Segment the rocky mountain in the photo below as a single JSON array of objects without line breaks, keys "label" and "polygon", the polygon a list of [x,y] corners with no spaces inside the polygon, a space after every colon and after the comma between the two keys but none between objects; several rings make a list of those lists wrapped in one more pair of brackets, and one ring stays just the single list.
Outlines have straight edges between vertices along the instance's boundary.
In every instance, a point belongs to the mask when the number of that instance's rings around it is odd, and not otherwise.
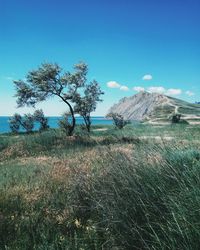
[{"label": "rocky mountain", "polygon": [[149,121],[149,122],[168,121],[169,116],[174,112],[182,114],[182,118],[190,121],[191,122],[200,121],[200,104],[192,104],[182,100],[164,95],[156,93],[141,92],[137,94],[130,97],[126,97],[122,99],[116,104],[109,109],[108,113],[117,113],[122,115],[126,120]]}]

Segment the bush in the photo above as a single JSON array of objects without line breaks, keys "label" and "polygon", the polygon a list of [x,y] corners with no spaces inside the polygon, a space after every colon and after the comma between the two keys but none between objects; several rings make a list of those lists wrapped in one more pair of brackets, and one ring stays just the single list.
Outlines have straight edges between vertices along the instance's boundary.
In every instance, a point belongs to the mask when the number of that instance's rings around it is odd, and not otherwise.
[{"label": "bush", "polygon": [[111,113],[107,115],[107,117],[111,117],[112,118],[115,125],[118,129],[122,129],[124,127],[128,124],[129,124],[129,121],[125,120],[124,119],[122,115],[115,113]]},{"label": "bush", "polygon": [[48,119],[44,116],[44,114],[42,110],[36,110],[34,113],[33,118],[34,116],[34,121],[38,122],[40,125],[39,131],[43,131],[48,129],[49,127],[48,123]]},{"label": "bush", "polygon": [[171,117],[171,121],[174,125],[174,123],[179,123],[181,119],[181,114],[173,114]]},{"label": "bush", "polygon": [[71,125],[69,121],[70,115],[68,112],[65,112],[62,116],[61,120],[59,120],[59,126],[62,131],[67,135],[69,135],[69,132],[71,128]]},{"label": "bush", "polygon": [[9,120],[9,124],[10,128],[13,133],[18,133],[21,125],[22,117],[18,114],[17,113],[12,116],[14,117],[10,117]]},{"label": "bush", "polygon": [[46,119],[42,110],[36,110],[33,115],[29,114],[25,114],[22,118],[22,116],[18,114],[14,114],[14,116],[9,119],[9,124],[10,128],[13,133],[19,133],[21,127],[26,130],[27,133],[31,133],[34,128],[35,122],[39,122],[40,126],[39,131],[43,131],[48,129],[49,128],[48,124],[48,120],[47,117]]},{"label": "bush", "polygon": [[32,131],[34,127],[34,119],[33,115],[29,114],[25,114],[22,120],[21,124],[22,126],[26,131],[28,133],[32,132]]},{"label": "bush", "polygon": [[9,124],[10,128],[13,133],[18,133],[20,129],[20,127],[24,128],[28,134],[29,133],[32,132],[32,131],[34,127],[34,117],[30,114],[25,114],[22,118],[22,116],[16,113],[17,114],[13,114],[15,115],[9,119]]}]

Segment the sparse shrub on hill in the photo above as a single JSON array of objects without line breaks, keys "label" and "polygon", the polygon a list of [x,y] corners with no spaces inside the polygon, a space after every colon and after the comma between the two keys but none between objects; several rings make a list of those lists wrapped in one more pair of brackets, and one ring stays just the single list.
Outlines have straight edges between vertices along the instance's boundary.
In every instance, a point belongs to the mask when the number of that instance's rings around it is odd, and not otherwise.
[{"label": "sparse shrub on hill", "polygon": [[127,121],[126,119],[125,121],[122,115],[115,113],[111,113],[106,116],[112,118],[115,125],[118,129],[121,129],[131,122]]},{"label": "sparse shrub on hill", "polygon": [[38,122],[39,124],[40,122],[40,126],[39,131],[43,131],[48,129],[49,127],[48,122],[48,118],[45,117],[43,112],[40,108],[40,110],[37,110],[35,111],[33,117],[34,115],[34,121]]},{"label": "sparse shrub on hill", "polygon": [[171,118],[170,116],[172,124],[179,123],[181,119],[181,114],[175,113],[173,114],[172,114]]},{"label": "sparse shrub on hill", "polygon": [[186,124],[185,125],[189,124],[189,122],[185,120],[181,119],[181,116],[183,116],[179,113],[175,113],[171,115],[170,118],[172,124],[184,124],[182,125]]}]

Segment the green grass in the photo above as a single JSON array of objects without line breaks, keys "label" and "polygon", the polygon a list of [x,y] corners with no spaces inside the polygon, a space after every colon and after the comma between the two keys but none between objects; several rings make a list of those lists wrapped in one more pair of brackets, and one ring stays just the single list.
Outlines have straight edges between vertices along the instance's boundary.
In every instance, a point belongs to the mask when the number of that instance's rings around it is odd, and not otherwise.
[{"label": "green grass", "polygon": [[[173,126],[153,126],[141,124],[136,126],[128,125],[122,130],[117,130],[112,126],[93,126],[90,136],[78,128],[74,137],[68,137],[58,130],[52,130],[40,133],[13,135],[0,135],[0,249],[11,250],[20,249],[73,249],[95,250],[102,249],[173,249],[193,250],[199,249],[200,241],[200,142],[200,128],[196,126],[177,125]],[[106,127],[107,130],[98,130]],[[170,140],[165,138],[170,136]]]}]

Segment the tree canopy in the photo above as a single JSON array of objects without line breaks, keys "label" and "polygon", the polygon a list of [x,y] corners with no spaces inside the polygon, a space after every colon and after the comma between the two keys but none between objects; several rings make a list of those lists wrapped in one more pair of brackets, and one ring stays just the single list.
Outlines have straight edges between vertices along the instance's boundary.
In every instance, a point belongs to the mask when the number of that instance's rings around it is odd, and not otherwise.
[{"label": "tree canopy", "polygon": [[[52,96],[56,96],[61,99],[64,103],[68,105],[72,121],[69,127],[69,135],[72,135],[74,130],[76,120],[75,119],[75,112],[77,112],[81,115],[87,117],[89,113],[95,110],[96,108],[97,101],[100,101],[98,95],[102,94],[98,82],[94,81],[88,84],[86,78],[88,71],[88,67],[85,63],[81,62],[81,63],[74,65],[74,72],[63,72],[62,68],[58,64],[44,63],[37,69],[31,71],[27,74],[26,81],[20,80],[14,82],[16,89],[17,93],[16,94],[18,107],[27,106],[34,106],[38,103],[44,101]],[[81,95],[82,92],[85,95]],[[75,110],[73,106],[76,106]]]},{"label": "tree canopy", "polygon": [[83,118],[88,132],[90,132],[91,120],[91,112],[95,111],[96,109],[97,103],[102,101],[103,100],[99,97],[105,93],[101,90],[101,89],[97,81],[94,80],[94,81],[89,84],[87,84],[85,88],[83,97],[79,96],[77,99],[76,104],[74,108],[76,113],[80,114]]}]

